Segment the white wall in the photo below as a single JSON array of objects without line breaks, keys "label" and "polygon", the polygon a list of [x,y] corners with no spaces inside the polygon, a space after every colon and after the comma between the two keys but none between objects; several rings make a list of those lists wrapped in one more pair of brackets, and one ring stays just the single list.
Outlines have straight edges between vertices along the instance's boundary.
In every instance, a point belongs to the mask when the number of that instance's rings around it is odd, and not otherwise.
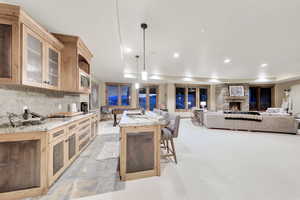
[{"label": "white wall", "polygon": [[167,105],[168,111],[172,113],[175,112],[175,84],[170,83],[168,84],[167,85]]},{"label": "white wall", "polygon": [[282,103],[282,101],[285,95],[284,92],[285,89],[290,89],[294,86],[296,85],[300,85],[300,80],[294,80],[296,81],[292,81],[276,84],[275,87],[275,107],[281,107]]},{"label": "white wall", "polygon": [[291,87],[291,96],[293,103],[293,113],[300,113],[300,84],[292,86]]},{"label": "white wall", "polygon": [[216,85],[212,85],[211,84],[209,93],[210,97],[209,95],[210,106],[210,110],[212,111],[216,111]]}]

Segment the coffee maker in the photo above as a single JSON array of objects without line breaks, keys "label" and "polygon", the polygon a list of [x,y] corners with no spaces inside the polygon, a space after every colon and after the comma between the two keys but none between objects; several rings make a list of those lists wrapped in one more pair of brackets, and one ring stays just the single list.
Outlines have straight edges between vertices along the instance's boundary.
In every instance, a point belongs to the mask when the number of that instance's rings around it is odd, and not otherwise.
[{"label": "coffee maker", "polygon": [[88,103],[89,102],[81,102],[80,106],[81,110],[81,112],[85,113],[85,114],[89,112]]}]

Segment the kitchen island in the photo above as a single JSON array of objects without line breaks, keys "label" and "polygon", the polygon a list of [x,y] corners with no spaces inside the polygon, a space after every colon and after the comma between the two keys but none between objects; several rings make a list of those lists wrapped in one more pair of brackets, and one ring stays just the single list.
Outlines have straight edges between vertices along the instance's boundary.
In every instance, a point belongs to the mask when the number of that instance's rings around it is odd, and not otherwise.
[{"label": "kitchen island", "polygon": [[151,112],[147,112],[146,114],[140,114],[127,111],[123,115],[119,124],[120,128],[121,141],[120,156],[120,176],[123,181],[142,178],[154,176],[160,176],[160,148],[161,126],[166,124],[162,117]]},{"label": "kitchen island", "polygon": [[28,197],[38,196],[46,193],[51,185],[52,185],[96,136],[98,123],[97,115],[92,113],[69,118],[57,119],[48,119],[42,124],[38,125],[26,126],[15,128],[3,125],[0,129],[0,200],[11,200],[20,199]]}]

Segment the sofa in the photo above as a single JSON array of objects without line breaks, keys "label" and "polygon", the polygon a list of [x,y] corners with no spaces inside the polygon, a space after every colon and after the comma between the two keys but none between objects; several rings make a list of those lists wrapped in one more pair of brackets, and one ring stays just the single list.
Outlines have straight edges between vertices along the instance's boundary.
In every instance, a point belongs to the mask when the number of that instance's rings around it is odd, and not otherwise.
[{"label": "sofa", "polygon": [[297,134],[298,130],[298,122],[293,116],[285,115],[275,115],[267,113],[261,114],[263,120],[259,121],[255,120],[235,119],[226,119],[224,112],[205,112],[204,115],[204,125],[208,128],[222,129],[239,130],[253,131],[264,132],[271,132],[282,133]]}]

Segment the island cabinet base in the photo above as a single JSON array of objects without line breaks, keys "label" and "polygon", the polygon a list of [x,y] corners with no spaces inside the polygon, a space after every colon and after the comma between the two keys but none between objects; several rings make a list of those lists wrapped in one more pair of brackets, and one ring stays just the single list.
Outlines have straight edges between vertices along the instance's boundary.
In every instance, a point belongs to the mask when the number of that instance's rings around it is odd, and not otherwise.
[{"label": "island cabinet base", "polygon": [[121,127],[121,132],[120,165],[120,176],[123,181],[136,179],[154,176],[160,176],[160,125],[152,125],[150,126],[137,126]]}]

